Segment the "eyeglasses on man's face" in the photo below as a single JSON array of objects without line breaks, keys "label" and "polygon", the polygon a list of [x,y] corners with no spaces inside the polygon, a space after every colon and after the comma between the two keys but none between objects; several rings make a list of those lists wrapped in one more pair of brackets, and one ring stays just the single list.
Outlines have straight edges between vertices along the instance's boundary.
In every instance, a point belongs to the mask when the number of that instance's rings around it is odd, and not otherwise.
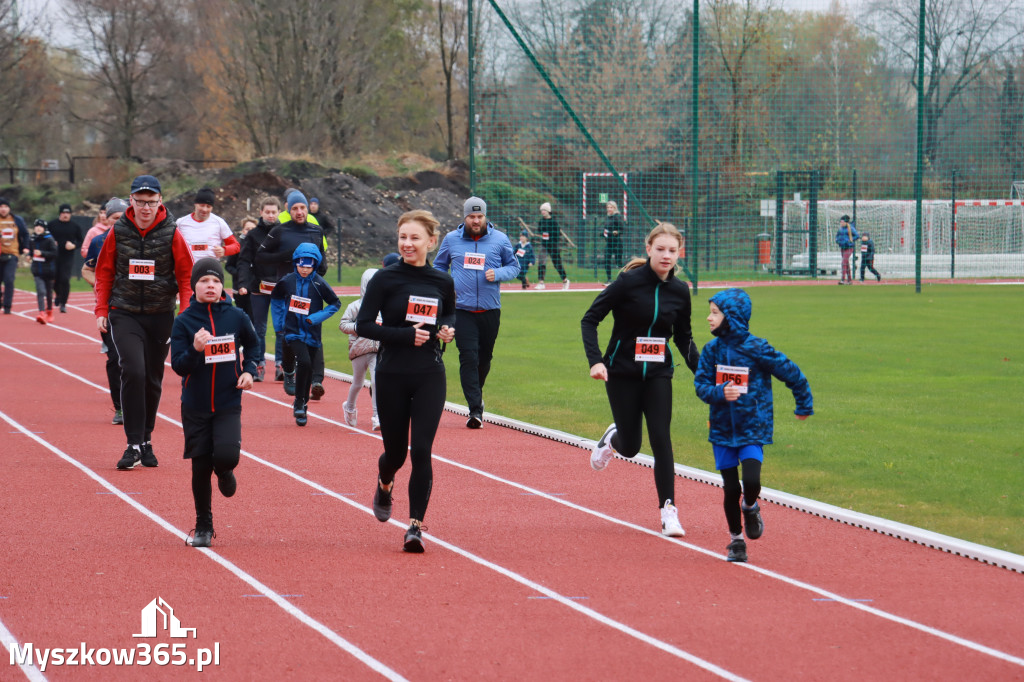
[{"label": "eyeglasses on man's face", "polygon": [[146,201],[142,200],[132,197],[131,199],[133,203],[137,206],[141,208],[155,208],[159,206],[161,200],[154,200]]}]

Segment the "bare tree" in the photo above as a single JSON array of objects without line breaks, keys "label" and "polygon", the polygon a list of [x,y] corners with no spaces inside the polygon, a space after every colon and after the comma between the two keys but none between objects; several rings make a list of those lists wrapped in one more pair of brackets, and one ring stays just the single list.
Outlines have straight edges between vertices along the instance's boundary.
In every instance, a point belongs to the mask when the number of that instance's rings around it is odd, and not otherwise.
[{"label": "bare tree", "polygon": [[36,19],[17,15],[17,3],[12,0],[0,0],[0,151],[14,153],[18,145],[16,139],[25,140],[30,131],[24,130],[23,124],[29,123],[38,113],[38,102],[43,94],[40,90],[39,73],[45,70],[45,57],[41,44],[30,37]]},{"label": "bare tree", "polygon": [[447,2],[443,0],[436,0],[438,37],[438,51],[441,62],[441,67],[445,82],[445,104],[446,130],[442,132],[446,151],[446,158],[450,160],[455,158],[454,107],[453,99],[455,84],[453,78],[462,54],[466,47],[464,29],[466,22],[466,12],[463,6],[456,7],[454,2]]},{"label": "bare tree", "polygon": [[925,14],[924,83],[917,82],[919,0],[877,0],[868,7],[867,16],[879,41],[889,51],[891,62],[907,74],[910,86],[924,99],[924,155],[933,167],[937,164],[941,142],[954,131],[941,132],[941,120],[951,105],[959,100],[999,59],[1020,49],[1024,35],[1024,10],[1020,0],[928,0]]}]

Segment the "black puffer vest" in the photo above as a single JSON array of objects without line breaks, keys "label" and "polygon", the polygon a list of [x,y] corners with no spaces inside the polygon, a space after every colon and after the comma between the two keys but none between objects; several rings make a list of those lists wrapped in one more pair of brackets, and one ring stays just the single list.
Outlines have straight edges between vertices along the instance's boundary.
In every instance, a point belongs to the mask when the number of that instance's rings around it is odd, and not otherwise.
[{"label": "black puffer vest", "polygon": [[[116,252],[114,281],[109,301],[110,307],[132,313],[152,314],[173,311],[178,293],[172,244],[177,227],[174,219],[168,212],[165,219],[154,226],[143,236],[135,225],[122,215],[112,228],[115,239]],[[131,259],[155,260],[154,280],[129,280],[129,263]]]}]

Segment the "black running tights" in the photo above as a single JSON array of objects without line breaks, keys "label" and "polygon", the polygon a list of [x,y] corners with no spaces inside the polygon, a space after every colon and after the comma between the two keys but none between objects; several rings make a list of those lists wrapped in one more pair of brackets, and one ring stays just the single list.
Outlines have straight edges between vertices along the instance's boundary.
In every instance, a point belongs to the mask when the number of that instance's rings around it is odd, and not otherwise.
[{"label": "black running tights", "polygon": [[181,411],[185,442],[185,457],[192,460],[192,490],[196,512],[196,530],[212,530],[212,495],[211,474],[221,475],[234,469],[240,463],[241,407],[228,408],[212,412],[193,411],[182,406]]},{"label": "black running tights", "polygon": [[654,460],[654,477],[659,500],[659,509],[669,499],[675,500],[675,465],[670,433],[672,402],[672,390],[671,377],[662,377],[646,380],[609,377],[605,387],[618,433],[613,438],[612,444],[618,453],[625,457],[633,457],[639,452],[642,442],[643,419],[646,418],[649,442]]},{"label": "black running tights", "polygon": [[737,535],[742,532],[742,525],[740,505],[741,496],[748,507],[753,506],[760,494],[761,488],[761,473],[762,463],[755,459],[746,459],[741,462],[743,478],[742,487],[739,476],[739,466],[721,470],[724,490],[724,508],[730,533]]}]

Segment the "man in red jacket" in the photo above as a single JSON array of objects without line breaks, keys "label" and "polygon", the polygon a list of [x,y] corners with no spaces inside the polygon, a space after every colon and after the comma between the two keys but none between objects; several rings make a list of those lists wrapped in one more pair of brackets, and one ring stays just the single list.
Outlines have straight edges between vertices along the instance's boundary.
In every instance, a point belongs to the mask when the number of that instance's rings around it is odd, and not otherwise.
[{"label": "man in red jacket", "polygon": [[186,242],[176,228],[175,220],[163,205],[159,180],[152,176],[143,175],[135,178],[131,186],[130,206],[111,228],[96,263],[96,308],[97,326],[101,332],[109,331],[120,357],[122,407],[127,447],[117,465],[118,470],[132,469],[138,464],[148,467],[159,466],[151,442],[161,395],[163,373],[174,316],[176,296],[184,310],[191,296],[192,259]]}]

